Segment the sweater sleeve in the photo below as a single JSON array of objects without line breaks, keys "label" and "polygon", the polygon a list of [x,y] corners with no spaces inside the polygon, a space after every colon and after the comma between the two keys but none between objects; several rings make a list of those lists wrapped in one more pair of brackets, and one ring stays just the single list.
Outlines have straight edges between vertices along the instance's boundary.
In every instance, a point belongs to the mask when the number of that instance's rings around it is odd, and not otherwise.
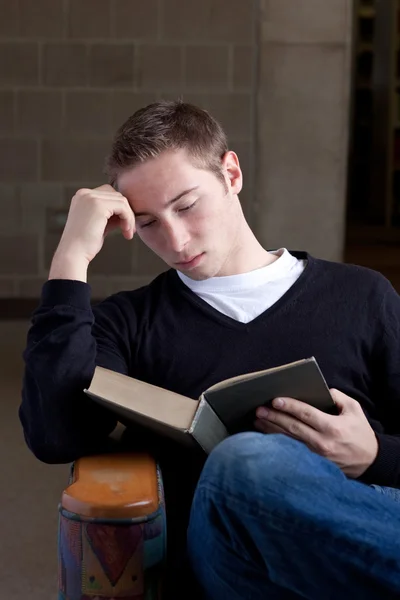
[{"label": "sweater sleeve", "polygon": [[119,303],[110,298],[92,309],[90,301],[90,285],[78,281],[52,280],[44,283],[40,305],[34,312],[24,355],[25,367],[21,402],[19,414],[27,444],[36,457],[46,463],[61,463],[70,462],[83,455],[108,450],[108,437],[115,427],[117,422],[110,412],[95,403],[82,391],[90,385],[96,364],[125,374],[129,371],[130,355],[129,333],[136,323],[127,323],[126,316]]},{"label": "sweater sleeve", "polygon": [[366,483],[400,488],[400,297],[389,282],[383,278],[385,286],[385,291],[375,322],[377,326],[375,335],[376,343],[376,349],[372,361],[372,367],[374,375],[375,402],[380,420],[385,432],[376,432],[378,443],[378,453],[374,462],[359,479]]}]

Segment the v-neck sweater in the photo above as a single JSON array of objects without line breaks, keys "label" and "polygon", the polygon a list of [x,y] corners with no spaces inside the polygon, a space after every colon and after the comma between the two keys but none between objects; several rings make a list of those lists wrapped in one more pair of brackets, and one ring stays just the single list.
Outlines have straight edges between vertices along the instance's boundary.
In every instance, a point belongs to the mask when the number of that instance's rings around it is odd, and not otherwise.
[{"label": "v-neck sweater", "polygon": [[360,479],[367,483],[400,487],[400,298],[391,285],[381,274],[365,268],[317,259],[304,252],[290,252],[299,259],[307,261],[303,273],[281,298],[249,323],[242,323],[220,312],[189,289],[172,269],[161,274],[148,285],[132,291],[121,291],[92,307],[90,285],[79,281],[51,280],[44,284],[40,304],[34,313],[24,355],[25,369],[20,416],[27,444],[38,458],[49,463],[70,462],[80,456],[98,451],[116,425],[115,417],[90,399],[83,391],[90,384],[96,364],[197,399],[205,389],[224,379],[249,372],[265,369],[312,356],[316,357],[329,387],[336,388],[359,401],[377,436],[379,447],[377,458]]}]

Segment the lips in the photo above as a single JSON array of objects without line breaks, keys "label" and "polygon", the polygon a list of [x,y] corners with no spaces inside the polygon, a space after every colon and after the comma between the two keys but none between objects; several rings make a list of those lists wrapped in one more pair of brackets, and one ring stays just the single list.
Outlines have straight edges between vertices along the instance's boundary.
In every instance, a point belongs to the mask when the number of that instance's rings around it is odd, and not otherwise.
[{"label": "lips", "polygon": [[184,268],[191,268],[197,266],[201,260],[204,254],[205,253],[201,253],[201,254],[196,255],[189,259],[175,263],[177,267]]},{"label": "lips", "polygon": [[188,259],[186,259],[175,264],[183,265],[191,263],[191,262],[200,255],[194,255],[194,256]]}]

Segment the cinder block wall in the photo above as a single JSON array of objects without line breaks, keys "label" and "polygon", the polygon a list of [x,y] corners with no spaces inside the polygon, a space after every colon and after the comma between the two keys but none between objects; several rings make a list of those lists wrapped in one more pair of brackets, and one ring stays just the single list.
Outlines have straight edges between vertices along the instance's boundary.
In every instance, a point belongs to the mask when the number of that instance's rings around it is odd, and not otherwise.
[{"label": "cinder block wall", "polygon": [[256,216],[254,220],[259,240],[269,248],[286,244],[289,248],[305,250],[321,258],[339,261],[343,259],[347,176],[353,30],[355,0],[262,0],[260,20],[261,26],[258,88]]},{"label": "cinder block wall", "polygon": [[[182,97],[209,109],[225,126],[233,149],[240,155],[245,175],[245,189],[242,198],[246,213],[251,221],[254,192],[254,169],[256,86],[258,44],[259,2],[254,0],[66,0],[0,0],[0,297],[37,298],[48,271],[50,261],[60,235],[59,229],[54,226],[54,210],[67,207],[74,192],[80,187],[94,186],[103,182],[102,167],[115,129],[136,109],[156,99]],[[100,298],[114,291],[143,284],[164,266],[137,241],[127,242],[120,236],[112,236],[92,265],[90,276],[94,297]]]}]

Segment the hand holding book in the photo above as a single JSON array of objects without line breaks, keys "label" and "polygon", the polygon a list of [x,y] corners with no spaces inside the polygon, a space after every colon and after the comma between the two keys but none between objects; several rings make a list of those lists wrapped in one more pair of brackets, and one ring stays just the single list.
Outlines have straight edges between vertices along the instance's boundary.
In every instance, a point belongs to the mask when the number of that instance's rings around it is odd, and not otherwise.
[{"label": "hand holding book", "polygon": [[359,478],[374,461],[378,452],[378,443],[375,435],[359,403],[354,399],[335,389],[330,389],[331,395],[339,410],[339,415],[327,414],[314,407],[292,398],[275,398],[270,407],[259,407],[256,411],[256,420],[254,424],[257,430],[264,433],[281,433],[302,441],[313,451],[337,464],[348,477]]}]

